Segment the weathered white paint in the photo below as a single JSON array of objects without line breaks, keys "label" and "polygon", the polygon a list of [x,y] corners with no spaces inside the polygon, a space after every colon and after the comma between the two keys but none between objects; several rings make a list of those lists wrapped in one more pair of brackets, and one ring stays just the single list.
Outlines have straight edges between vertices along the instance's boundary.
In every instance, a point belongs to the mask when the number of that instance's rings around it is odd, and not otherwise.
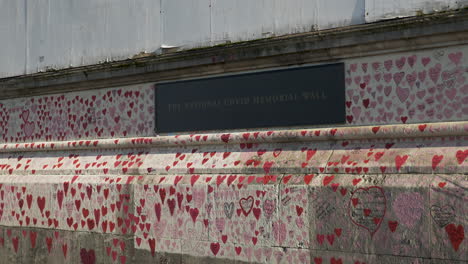
[{"label": "weathered white paint", "polygon": [[213,42],[217,42],[248,40],[292,33],[309,31],[315,29],[317,22],[317,1],[295,0],[288,1],[274,0],[252,1],[247,0],[233,1],[219,0],[213,2],[212,32]]},{"label": "weathered white paint", "polygon": [[[298,33],[346,25],[364,23],[364,0],[354,0],[344,2],[340,0],[292,0],[288,1],[280,0],[264,0],[258,1],[240,0],[236,1],[220,0],[192,0],[188,1],[176,0],[163,0],[163,43],[167,45],[188,48],[220,44],[220,43],[242,41],[288,34]],[[335,9],[337,5],[341,6],[340,10]]]},{"label": "weathered white paint", "polygon": [[202,44],[210,44],[210,0],[162,0],[162,14],[161,18],[163,22],[163,44],[169,46],[185,46],[183,45],[194,46]]},{"label": "weathered white paint", "polygon": [[468,0],[394,0],[389,1],[387,0],[365,0],[366,12],[366,22],[372,22],[384,19],[391,19],[401,17],[414,16],[420,14],[424,14],[460,8],[468,5]]},{"label": "weathered white paint", "polygon": [[130,58],[141,53],[159,53],[162,47],[174,47],[185,49],[215,45],[228,42],[235,42],[363,23],[394,17],[414,15],[421,11],[425,13],[459,7],[468,4],[468,0],[446,0],[438,1],[416,0],[403,1],[363,0],[239,0],[82,0],[0,0],[0,78],[49,70],[87,65]]},{"label": "weathered white paint", "polygon": [[318,0],[318,29],[325,29],[344,26],[357,24],[361,24],[365,23],[364,17],[365,13],[365,0]]},{"label": "weathered white paint", "polygon": [[160,22],[160,1],[148,0],[37,0],[20,0],[16,1],[0,0],[0,55],[0,77],[33,73],[50,69],[56,69],[93,64],[113,60],[118,60],[128,58],[142,52],[152,52],[159,49],[161,45]]},{"label": "weathered white paint", "polygon": [[5,1],[1,0],[0,5],[0,77],[4,77],[8,76],[17,75],[25,72],[26,58],[26,36],[25,29],[26,31],[25,20],[25,6],[23,1]]}]

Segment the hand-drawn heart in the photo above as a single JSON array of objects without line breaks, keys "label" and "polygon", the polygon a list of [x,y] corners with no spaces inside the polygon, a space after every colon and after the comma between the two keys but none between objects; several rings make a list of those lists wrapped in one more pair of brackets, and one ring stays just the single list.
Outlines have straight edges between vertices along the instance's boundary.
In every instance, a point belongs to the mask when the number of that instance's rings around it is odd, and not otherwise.
[{"label": "hand-drawn heart", "polygon": [[253,207],[254,201],[254,200],[253,196],[249,196],[246,198],[241,198],[239,202],[241,209],[245,216],[249,215]]},{"label": "hand-drawn heart", "polygon": [[91,249],[87,250],[83,248],[80,251],[81,262],[84,264],[95,264],[96,262],[96,260],[95,251]]},{"label": "hand-drawn heart", "polygon": [[37,203],[39,208],[41,212],[42,214],[45,207],[45,197],[37,197]]},{"label": "hand-drawn heart", "polygon": [[212,252],[215,256],[218,254],[220,248],[220,244],[218,243],[211,243],[210,246],[210,248]]},{"label": "hand-drawn heart", "polygon": [[68,244],[63,244],[62,247],[62,251],[65,258],[67,257]]},{"label": "hand-drawn heart", "polygon": [[432,205],[431,208],[430,212],[433,219],[440,228],[444,227],[448,225],[455,217],[455,212],[454,208],[450,205],[441,206],[437,205]]},{"label": "hand-drawn heart", "polygon": [[421,59],[421,61],[424,67],[425,67],[430,63],[431,59],[432,58],[427,57],[425,57]]},{"label": "hand-drawn heart", "polygon": [[155,253],[155,242],[156,242],[154,238],[152,239],[148,239],[148,244],[149,244],[152,256],[154,257]]},{"label": "hand-drawn heart", "polygon": [[282,150],[281,148],[278,148],[274,150],[273,155],[275,158],[277,157],[281,154]]},{"label": "hand-drawn heart", "polygon": [[451,101],[455,99],[453,98],[455,98],[457,93],[457,89],[453,88],[451,89],[447,89],[445,90],[445,94]]},{"label": "hand-drawn heart", "polygon": [[391,232],[395,232],[398,225],[398,222],[396,221],[388,221],[388,225]]},{"label": "hand-drawn heart", "polygon": [[318,149],[309,149],[307,150],[306,161],[310,161],[311,158],[316,154],[317,150]]},{"label": "hand-drawn heart", "polygon": [[275,210],[276,206],[276,200],[274,200],[266,199],[263,204],[263,207],[264,213],[268,220],[269,219],[270,219]]},{"label": "hand-drawn heart", "polygon": [[35,126],[34,122],[25,122],[24,126],[23,127],[23,131],[26,137],[31,137],[34,132],[35,128]]},{"label": "hand-drawn heart", "polygon": [[392,86],[385,86],[384,91],[385,96],[389,96],[392,91]]},{"label": "hand-drawn heart", "polygon": [[406,62],[406,57],[401,57],[400,59],[396,59],[395,61],[395,65],[401,70],[405,64]]},{"label": "hand-drawn heart", "polygon": [[417,78],[418,80],[418,74],[415,70],[413,73],[406,75],[406,80],[408,83],[411,89],[412,87],[413,89],[414,83],[415,85]]},{"label": "hand-drawn heart", "polygon": [[420,194],[416,192],[404,192],[399,194],[398,194],[392,203],[393,212],[399,220],[400,223],[409,228],[413,228],[415,225],[420,223],[421,216],[424,214],[424,197]]},{"label": "hand-drawn heart", "polygon": [[231,134],[224,134],[220,136],[222,137],[221,138],[223,142],[228,143],[230,135]]},{"label": "hand-drawn heart", "polygon": [[405,72],[397,72],[399,73],[395,73],[393,76],[393,79],[396,84],[399,85],[401,81],[404,77],[405,76]]},{"label": "hand-drawn heart", "polygon": [[168,199],[167,202],[169,209],[171,217],[172,215],[173,217],[174,213],[176,203],[175,199]]},{"label": "hand-drawn heart", "polygon": [[461,165],[465,160],[468,156],[468,150],[459,150],[456,152],[456,156],[458,163],[459,164]]},{"label": "hand-drawn heart", "polygon": [[155,203],[154,207],[155,209],[155,213],[158,221],[160,221],[161,217],[161,204],[159,203]]},{"label": "hand-drawn heart", "polygon": [[273,232],[275,239],[279,244],[283,244],[283,243],[286,239],[287,230],[286,229],[286,224],[282,221],[281,220],[278,222],[274,222],[273,225]]},{"label": "hand-drawn heart", "polygon": [[190,208],[189,212],[194,223],[196,223],[196,220],[199,214],[199,212],[198,208]]},{"label": "hand-drawn heart", "polygon": [[335,259],[333,256],[330,261],[330,264],[343,264],[342,259],[340,258]]},{"label": "hand-drawn heart", "polygon": [[1,221],[3,213],[4,203],[0,203],[0,221]]},{"label": "hand-drawn heart", "polygon": [[398,86],[397,85],[396,92],[399,99],[402,103],[406,101],[409,96],[410,92],[411,91],[407,88],[402,88]]},{"label": "hand-drawn heart", "polygon": [[449,237],[451,243],[455,251],[458,251],[460,245],[464,239],[465,238],[464,229],[462,225],[455,226],[457,225],[454,224],[450,224],[445,227],[446,232]]},{"label": "hand-drawn heart", "polygon": [[266,174],[268,174],[270,172],[271,168],[274,164],[274,162],[265,162],[263,166],[263,168]]},{"label": "hand-drawn heart", "polygon": [[224,212],[227,218],[230,219],[231,219],[234,211],[234,202],[225,202],[224,205]]},{"label": "hand-drawn heart", "polygon": [[463,55],[463,53],[461,52],[457,52],[455,53],[450,53],[448,56],[448,57],[454,64],[458,65]]},{"label": "hand-drawn heart", "polygon": [[226,224],[225,223],[225,218],[216,218],[215,221],[215,225],[218,231],[223,232]]},{"label": "hand-drawn heart", "polygon": [[441,68],[442,68],[440,62],[433,67],[429,69],[429,73],[430,79],[435,83],[433,84],[437,84],[438,81],[440,76]]},{"label": "hand-drawn heart", "polygon": [[407,155],[402,156],[398,155],[395,158],[395,164],[397,171],[399,171],[401,167],[405,164],[409,156]]},{"label": "hand-drawn heart", "polygon": [[12,237],[12,241],[15,252],[19,251],[18,250],[19,237]]},{"label": "hand-drawn heart", "polygon": [[58,190],[57,193],[57,200],[60,210],[62,207],[63,199],[64,195],[64,192],[62,190]]},{"label": "hand-drawn heart", "polygon": [[380,227],[386,212],[386,200],[383,189],[377,186],[374,186],[366,188],[359,188],[355,190],[350,198],[348,209],[351,220],[354,224],[363,228],[369,231],[372,237],[376,233]]},{"label": "hand-drawn heart", "polygon": [[20,116],[24,122],[27,122],[29,117],[30,112],[28,111],[30,110],[24,110]]}]

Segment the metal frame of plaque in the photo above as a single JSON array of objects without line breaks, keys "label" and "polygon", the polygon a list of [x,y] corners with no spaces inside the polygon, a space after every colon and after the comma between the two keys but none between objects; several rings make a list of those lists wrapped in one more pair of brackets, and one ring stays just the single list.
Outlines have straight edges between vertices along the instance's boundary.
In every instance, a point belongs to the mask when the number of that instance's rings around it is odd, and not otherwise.
[{"label": "metal frame of plaque", "polygon": [[297,67],[278,70],[245,73],[204,78],[160,83],[155,85],[155,129],[157,133],[200,131],[255,128],[271,127],[304,126],[330,124],[345,124],[345,96],[344,63],[337,63],[317,66]]}]

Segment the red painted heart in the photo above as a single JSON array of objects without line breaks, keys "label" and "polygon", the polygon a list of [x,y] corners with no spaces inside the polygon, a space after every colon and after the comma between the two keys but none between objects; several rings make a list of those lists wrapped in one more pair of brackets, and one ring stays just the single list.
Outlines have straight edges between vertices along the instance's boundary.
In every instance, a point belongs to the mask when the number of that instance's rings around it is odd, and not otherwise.
[{"label": "red painted heart", "polygon": [[354,191],[351,196],[348,208],[349,214],[351,220],[354,224],[363,228],[369,231],[372,236],[377,232],[381,224],[386,212],[386,200],[383,189],[377,186],[373,186],[366,188],[359,188]]},{"label": "red painted heart", "polygon": [[252,209],[254,202],[254,198],[251,196],[250,196],[246,198],[241,198],[239,202],[239,204],[243,213],[245,216],[249,215]]},{"label": "red painted heart", "polygon": [[95,264],[96,262],[96,260],[95,251],[91,249],[87,250],[83,248],[80,251],[81,262],[84,264]]},{"label": "red painted heart", "polygon": [[455,251],[458,251],[460,245],[464,239],[465,238],[464,229],[462,225],[455,226],[457,225],[454,224],[450,224],[445,227],[446,232]]}]

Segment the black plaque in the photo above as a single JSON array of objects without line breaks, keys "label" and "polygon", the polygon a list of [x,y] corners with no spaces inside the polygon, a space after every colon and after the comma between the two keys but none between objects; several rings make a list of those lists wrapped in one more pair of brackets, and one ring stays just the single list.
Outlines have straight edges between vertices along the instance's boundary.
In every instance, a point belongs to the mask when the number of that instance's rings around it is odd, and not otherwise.
[{"label": "black plaque", "polygon": [[213,130],[289,126],[315,125],[322,124],[336,124],[345,122],[345,96],[344,63],[319,66],[305,67],[234,75],[192,80],[156,84],[156,131],[161,133],[172,132]]}]

